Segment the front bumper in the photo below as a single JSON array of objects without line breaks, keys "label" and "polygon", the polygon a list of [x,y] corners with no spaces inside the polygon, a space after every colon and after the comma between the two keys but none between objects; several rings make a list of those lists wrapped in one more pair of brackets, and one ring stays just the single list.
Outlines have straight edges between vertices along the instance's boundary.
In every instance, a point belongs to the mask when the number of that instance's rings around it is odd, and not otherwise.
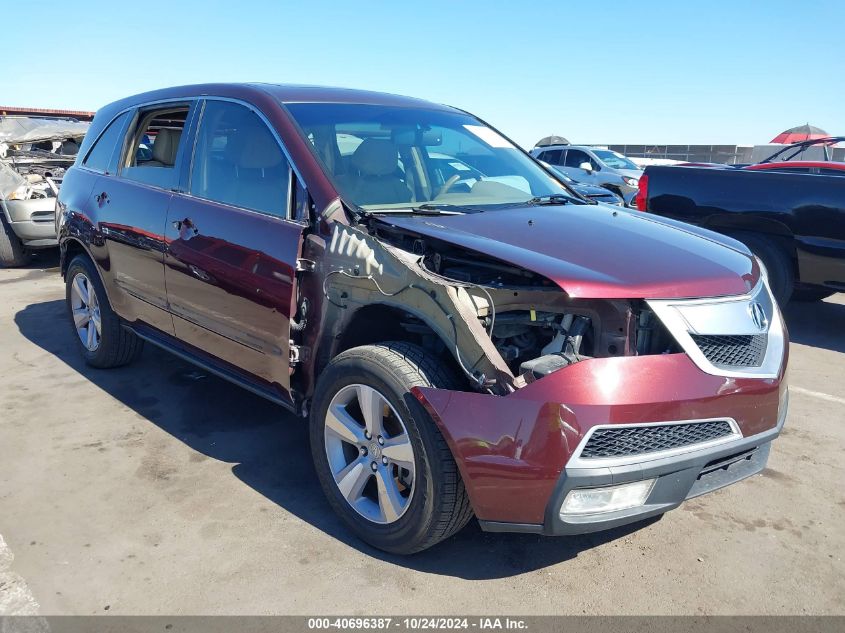
[{"label": "front bumper", "polygon": [[[662,355],[584,360],[546,376],[506,396],[498,396],[419,387],[412,390],[432,416],[453,452],[477,518],[485,529],[562,534],[595,531],[643,519],[677,506],[685,499],[748,477],[764,467],[770,442],[779,434],[786,410],[786,353],[776,378],[744,378],[711,375],[703,371],[685,354]],[[584,460],[570,461],[592,427],[711,419],[732,418],[742,436],[730,442],[650,461],[646,458],[613,467],[585,468]],[[581,516],[574,520],[562,520],[558,513],[566,493],[577,487],[606,485],[657,477],[645,507],[601,516]],[[755,449],[741,458],[714,470],[716,461]]]},{"label": "front bumper", "polygon": [[[772,441],[780,434],[786,418],[788,403],[788,396],[784,398],[776,427],[758,434],[713,447],[649,461],[636,461],[611,467],[584,467],[566,468],[560,478],[546,510],[543,524],[515,524],[481,521],[482,528],[488,531],[528,532],[549,535],[573,535],[605,530],[640,521],[666,512],[677,507],[685,500],[722,488],[758,473],[766,467]],[[574,489],[615,485],[652,479],[656,480],[644,504],[640,506],[613,512],[564,516],[559,512],[567,494]]]},{"label": "front bumper", "polygon": [[55,225],[55,198],[39,198],[41,199],[18,200],[0,200],[2,211],[12,230],[25,245],[31,248],[41,248],[52,247],[58,244]]}]

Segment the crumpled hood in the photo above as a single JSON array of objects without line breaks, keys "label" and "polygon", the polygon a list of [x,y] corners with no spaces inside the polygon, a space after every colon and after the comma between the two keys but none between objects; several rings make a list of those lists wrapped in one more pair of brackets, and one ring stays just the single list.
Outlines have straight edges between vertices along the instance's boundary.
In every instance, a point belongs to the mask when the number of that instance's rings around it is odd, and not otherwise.
[{"label": "crumpled hood", "polygon": [[643,299],[709,297],[746,294],[756,283],[760,274],[756,261],[740,243],[707,230],[680,223],[671,223],[650,214],[624,211],[609,205],[571,205],[562,206],[540,206],[515,208],[462,215],[426,216],[379,215],[382,222],[469,249],[532,271],[552,280],[573,298],[639,298]]},{"label": "crumpled hood", "polygon": [[0,142],[8,144],[20,144],[44,141],[61,140],[71,138],[79,140],[85,136],[90,125],[88,122],[62,118],[43,118],[19,116],[0,116]]}]

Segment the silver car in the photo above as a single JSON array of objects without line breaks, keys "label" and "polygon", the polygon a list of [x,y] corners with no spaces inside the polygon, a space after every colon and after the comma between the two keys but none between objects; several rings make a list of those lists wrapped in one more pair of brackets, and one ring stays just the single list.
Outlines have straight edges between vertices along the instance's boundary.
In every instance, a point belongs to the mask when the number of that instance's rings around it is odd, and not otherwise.
[{"label": "silver car", "polygon": [[643,171],[627,157],[612,150],[587,146],[565,145],[535,147],[531,152],[533,156],[559,169],[579,183],[600,186],[615,192],[623,198],[626,206],[632,207],[638,188],[638,183]]},{"label": "silver car", "polygon": [[57,246],[55,223],[55,208],[58,191],[65,171],[72,165],[89,124],[78,120],[48,117],[0,116],[0,266],[22,266],[27,264],[34,250]]}]

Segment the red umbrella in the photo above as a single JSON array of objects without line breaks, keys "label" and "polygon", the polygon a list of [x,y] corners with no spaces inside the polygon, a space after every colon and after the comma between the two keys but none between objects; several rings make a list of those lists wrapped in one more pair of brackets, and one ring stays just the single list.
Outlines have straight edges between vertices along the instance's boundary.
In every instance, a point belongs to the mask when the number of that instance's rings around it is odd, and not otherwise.
[{"label": "red umbrella", "polygon": [[830,136],[827,132],[817,127],[807,124],[789,129],[776,136],[770,143],[788,144],[821,138]]}]

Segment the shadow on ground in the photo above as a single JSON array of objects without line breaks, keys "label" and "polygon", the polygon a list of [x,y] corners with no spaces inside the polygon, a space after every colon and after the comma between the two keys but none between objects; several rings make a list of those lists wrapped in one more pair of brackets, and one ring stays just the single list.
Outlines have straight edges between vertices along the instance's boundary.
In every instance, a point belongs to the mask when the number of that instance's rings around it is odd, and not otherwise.
[{"label": "shadow on ground", "polygon": [[534,535],[483,534],[475,521],[458,535],[425,552],[411,557],[392,556],[374,549],[352,537],[330,509],[315,478],[309,452],[306,423],[272,403],[206,373],[148,344],[141,358],[131,366],[113,370],[95,370],[82,363],[71,328],[66,322],[63,300],[28,305],[14,316],[19,330],[27,339],[55,356],[109,394],[196,451],[232,465],[232,474],[273,502],[332,537],[371,556],[408,568],[469,579],[501,578],[539,569],[577,556],[580,551],[623,537],[644,524],[583,537],[545,538]]},{"label": "shadow on ground", "polygon": [[789,332],[791,341],[800,344],[845,353],[845,304],[835,303],[829,300],[818,302],[790,302],[783,311]]},{"label": "shadow on ground", "polygon": [[44,277],[44,273],[51,274],[58,274],[59,270],[59,253],[58,249],[47,249],[35,251],[31,260],[27,265],[15,268],[6,268],[0,265],[0,271],[17,271],[8,277],[0,277],[0,285],[15,283],[26,280],[32,280]]}]

